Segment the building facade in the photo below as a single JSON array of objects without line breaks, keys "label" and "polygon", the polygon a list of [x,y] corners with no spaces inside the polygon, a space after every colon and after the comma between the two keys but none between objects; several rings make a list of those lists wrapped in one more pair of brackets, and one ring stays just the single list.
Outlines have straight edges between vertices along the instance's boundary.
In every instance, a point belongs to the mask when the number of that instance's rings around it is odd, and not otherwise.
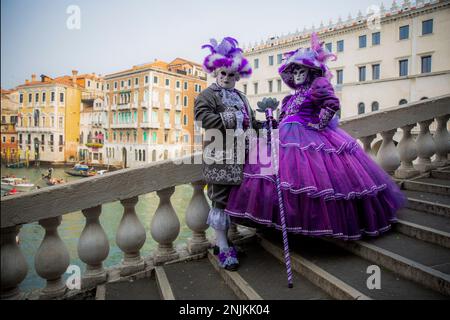
[{"label": "building facade", "polygon": [[328,62],[333,75],[332,83],[341,102],[341,119],[406,103],[450,93],[450,38],[448,34],[450,27],[450,1],[405,1],[397,6],[395,1],[389,10],[381,6],[377,15],[363,16],[360,12],[356,18],[349,17],[345,22],[340,17],[337,23],[310,29],[280,37],[273,37],[262,43],[245,48],[245,53],[254,68],[252,78],[238,82],[238,88],[246,93],[253,108],[263,97],[272,96],[280,100],[292,91],[281,80],[278,73],[283,57],[283,53],[295,50],[300,47],[309,47],[311,34],[314,30],[332,53],[337,55],[337,60]]},{"label": "building facade", "polygon": [[77,83],[82,89],[80,109],[80,131],[78,153],[78,160],[91,164],[105,164],[106,156],[104,152],[105,133],[108,128],[108,123],[107,112],[105,104],[105,87],[103,77],[93,74],[84,74],[77,77]]},{"label": "building facade", "polygon": [[81,89],[77,83],[77,71],[73,71],[71,76],[52,78],[42,74],[38,80],[33,73],[31,80],[26,80],[24,84],[18,86],[18,123],[16,128],[18,133],[18,142],[21,153],[21,157],[30,160],[36,160],[48,162],[76,162],[78,156],[80,107],[81,99]]},{"label": "building facade", "polygon": [[111,74],[105,76],[106,93],[105,100],[108,116],[109,126],[105,133],[105,150],[107,163],[124,167],[133,167],[152,162],[190,154],[194,147],[194,99],[206,86],[206,75],[202,69],[201,65],[179,58],[169,63],[161,61],[135,66],[131,69]]},{"label": "building facade", "polygon": [[1,144],[0,149],[2,162],[9,163],[18,161],[19,154],[17,141],[18,137],[17,134],[16,127],[18,112],[18,96],[17,91],[13,90],[5,90],[1,89],[1,127],[0,140]]}]

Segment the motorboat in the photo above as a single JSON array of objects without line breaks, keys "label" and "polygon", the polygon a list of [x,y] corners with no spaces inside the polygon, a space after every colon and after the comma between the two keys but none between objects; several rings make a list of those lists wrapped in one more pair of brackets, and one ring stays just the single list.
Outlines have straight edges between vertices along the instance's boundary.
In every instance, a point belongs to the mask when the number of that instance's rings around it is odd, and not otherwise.
[{"label": "motorboat", "polygon": [[1,189],[5,191],[9,191],[13,189],[15,189],[19,191],[28,191],[32,190],[35,186],[35,185],[24,178],[10,177],[2,177],[1,182]]}]

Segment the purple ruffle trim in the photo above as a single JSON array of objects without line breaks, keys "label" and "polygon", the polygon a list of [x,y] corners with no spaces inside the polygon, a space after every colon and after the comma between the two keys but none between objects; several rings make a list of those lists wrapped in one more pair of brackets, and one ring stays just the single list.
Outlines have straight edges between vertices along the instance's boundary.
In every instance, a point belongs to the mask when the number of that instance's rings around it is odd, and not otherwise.
[{"label": "purple ruffle trim", "polygon": [[[369,231],[365,229],[360,229],[358,234],[350,235],[345,234],[342,232],[335,232],[331,229],[319,230],[306,230],[301,227],[286,227],[287,231],[291,233],[314,237],[327,236],[343,240],[357,240],[361,239],[365,235],[375,237],[380,235],[388,231],[392,228],[391,223],[374,231]],[[269,220],[257,218],[246,212],[234,212],[227,209],[224,211],[231,216],[243,219],[249,219],[259,224],[274,228],[281,231],[282,230],[282,226]],[[393,218],[388,221],[393,224],[398,222],[397,218]]]}]

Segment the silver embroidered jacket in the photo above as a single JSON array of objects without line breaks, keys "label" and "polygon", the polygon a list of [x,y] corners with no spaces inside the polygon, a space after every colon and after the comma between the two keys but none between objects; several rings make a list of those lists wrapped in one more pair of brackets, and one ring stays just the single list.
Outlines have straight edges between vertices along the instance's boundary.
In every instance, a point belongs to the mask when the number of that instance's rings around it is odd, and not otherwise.
[{"label": "silver embroidered jacket", "polygon": [[203,156],[204,160],[203,169],[204,180],[208,183],[228,185],[238,185],[242,182],[243,170],[242,160],[237,164],[236,151],[236,144],[226,146],[227,133],[226,129],[236,129],[237,124],[235,114],[240,108],[244,108],[249,118],[249,127],[258,130],[262,128],[262,122],[257,121],[247,99],[243,93],[237,90],[234,90],[243,102],[236,101],[236,105],[231,106],[229,97],[224,97],[225,91],[216,84],[213,84],[199,94],[195,101],[194,113],[196,121],[200,122],[203,129],[218,129],[222,134],[223,142],[223,147],[222,151],[209,147],[215,141],[204,141],[203,146]]}]

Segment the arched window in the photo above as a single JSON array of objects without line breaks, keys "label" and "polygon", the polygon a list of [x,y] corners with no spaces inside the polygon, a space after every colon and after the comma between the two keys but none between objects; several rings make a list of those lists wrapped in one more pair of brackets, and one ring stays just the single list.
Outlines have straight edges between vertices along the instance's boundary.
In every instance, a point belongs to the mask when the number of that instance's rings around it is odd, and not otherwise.
[{"label": "arched window", "polygon": [[138,159],[138,152],[136,148],[135,150],[135,161],[139,160]]},{"label": "arched window", "polygon": [[405,99],[401,99],[399,102],[399,105],[407,104],[409,102]]},{"label": "arched window", "polygon": [[142,159],[142,153],[140,149],[139,151],[139,161],[143,160]]},{"label": "arched window", "polygon": [[361,102],[361,103],[358,104],[358,115],[366,113],[365,112],[365,104]]},{"label": "arched window", "polygon": [[374,111],[378,111],[379,109],[379,103],[376,101],[373,102],[371,108],[372,106],[372,112]]},{"label": "arched window", "polygon": [[145,154],[145,150],[143,150],[142,153],[142,161],[146,162],[144,161],[146,161],[145,157],[147,155]]}]

